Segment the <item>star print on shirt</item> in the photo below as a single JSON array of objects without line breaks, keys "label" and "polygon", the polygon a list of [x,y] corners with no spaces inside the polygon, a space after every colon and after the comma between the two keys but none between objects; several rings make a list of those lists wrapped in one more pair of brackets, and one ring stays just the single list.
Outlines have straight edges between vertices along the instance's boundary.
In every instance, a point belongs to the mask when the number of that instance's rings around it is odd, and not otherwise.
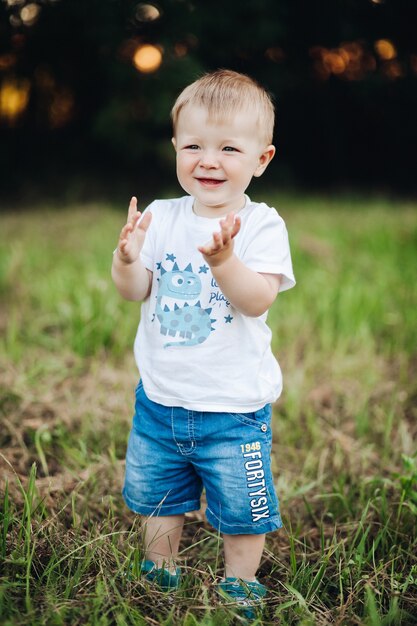
[{"label": "star print on shirt", "polygon": [[156,265],[156,269],[159,270],[161,269],[162,264],[161,262],[157,262]]},{"label": "star print on shirt", "polygon": [[176,260],[176,256],[172,253],[171,254],[167,254],[166,256],[166,260],[169,261],[175,262],[174,261]]},{"label": "star print on shirt", "polygon": [[209,266],[203,265],[199,267],[199,273],[203,273],[206,274],[209,268],[207,267]]},{"label": "star print on shirt", "polygon": [[229,315],[224,317],[225,321],[225,323],[232,323],[230,322],[234,319],[233,318],[229,313]]}]

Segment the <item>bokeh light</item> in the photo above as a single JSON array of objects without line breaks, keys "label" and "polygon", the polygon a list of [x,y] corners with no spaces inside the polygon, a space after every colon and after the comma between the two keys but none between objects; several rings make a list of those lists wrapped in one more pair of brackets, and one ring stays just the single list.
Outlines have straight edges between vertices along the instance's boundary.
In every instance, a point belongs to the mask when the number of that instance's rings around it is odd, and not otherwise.
[{"label": "bokeh light", "polygon": [[345,70],[347,65],[342,55],[338,50],[334,51],[327,51],[323,56],[323,62],[325,66],[329,73],[338,74],[342,74]]},{"label": "bokeh light", "polygon": [[21,9],[20,13],[20,17],[22,21],[25,26],[32,26],[38,19],[41,8],[38,4],[34,3],[29,3]]},{"label": "bokeh light", "polygon": [[396,60],[389,60],[383,64],[381,70],[384,75],[391,80],[395,80],[404,77],[405,73],[404,68],[402,64]]},{"label": "bokeh light", "polygon": [[23,113],[27,106],[29,100],[30,90],[30,83],[28,79],[7,78],[2,81],[0,88],[0,118],[5,119],[9,124],[13,124],[18,117]]},{"label": "bokeh light", "polygon": [[69,89],[64,87],[55,92],[51,103],[48,112],[49,123],[51,128],[59,128],[65,126],[71,119],[73,115],[74,103],[74,98],[72,93]]},{"label": "bokeh light", "polygon": [[276,46],[268,48],[265,52],[265,57],[271,61],[275,63],[279,63],[283,61],[284,60],[286,55],[285,54],[284,50],[280,47]]},{"label": "bokeh light", "polygon": [[66,85],[57,83],[57,82],[49,66],[39,65],[36,69],[34,75],[34,83],[37,94],[37,101],[43,118],[46,119],[48,126],[53,129],[61,128],[70,122],[74,115],[75,108],[75,97],[73,91]]},{"label": "bokeh light", "polygon": [[380,58],[383,60],[390,60],[394,59],[397,55],[396,49],[394,45],[391,41],[385,39],[381,39],[376,41],[374,45],[375,50]]},{"label": "bokeh light", "polygon": [[363,80],[368,73],[376,70],[376,61],[374,56],[367,50],[362,42],[358,41],[342,42],[338,48],[330,49],[320,46],[316,46],[310,49],[309,53],[313,60],[313,71],[317,78],[321,80],[327,80],[332,74],[346,80]]},{"label": "bokeh light", "polygon": [[136,12],[135,15],[137,20],[143,22],[149,22],[157,20],[161,15],[161,11],[155,6],[151,4],[139,3],[136,8]]},{"label": "bokeh light", "polygon": [[7,54],[0,55],[0,71],[8,70],[16,64],[16,59],[17,61],[16,55],[12,53],[5,53]]},{"label": "bokeh light", "polygon": [[188,49],[187,45],[183,43],[179,42],[174,45],[174,52],[176,57],[181,58],[187,55]]},{"label": "bokeh light", "polygon": [[21,18],[16,15],[10,15],[9,20],[10,24],[14,27],[20,27],[22,24]]},{"label": "bokeh light", "polygon": [[148,44],[142,44],[137,47],[133,57],[133,64],[141,73],[153,73],[159,68],[162,62],[162,52],[160,48],[154,45]]}]

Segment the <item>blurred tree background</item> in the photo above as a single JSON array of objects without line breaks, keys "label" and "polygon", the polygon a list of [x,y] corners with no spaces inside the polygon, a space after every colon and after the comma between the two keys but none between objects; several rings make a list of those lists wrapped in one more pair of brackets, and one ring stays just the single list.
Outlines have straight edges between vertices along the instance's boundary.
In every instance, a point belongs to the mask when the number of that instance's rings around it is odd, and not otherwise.
[{"label": "blurred tree background", "polygon": [[274,95],[277,111],[276,135],[277,155],[263,184],[312,189],[335,188],[359,188],[415,194],[417,179],[413,172],[417,159],[417,4],[416,0],[241,0],[234,2],[223,0],[163,0],[147,3],[128,0],[0,0],[0,201],[25,202],[47,197],[82,200],[104,197],[125,201],[132,193],[153,196],[175,186],[174,156],[171,144],[170,109],[179,91],[203,72],[223,66],[253,75]]}]

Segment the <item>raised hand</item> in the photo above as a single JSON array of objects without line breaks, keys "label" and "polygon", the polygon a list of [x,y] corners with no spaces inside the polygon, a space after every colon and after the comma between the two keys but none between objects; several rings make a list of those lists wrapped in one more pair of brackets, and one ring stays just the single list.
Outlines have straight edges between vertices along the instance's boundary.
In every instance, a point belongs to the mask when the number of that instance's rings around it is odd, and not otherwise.
[{"label": "raised hand", "polygon": [[233,252],[233,240],[240,230],[241,224],[241,219],[233,213],[229,213],[226,217],[219,222],[221,228],[220,232],[214,232],[212,241],[198,248],[208,264],[212,267],[219,266],[232,256]]},{"label": "raised hand", "polygon": [[132,197],[129,205],[127,222],[121,231],[118,244],[117,253],[119,257],[124,263],[129,264],[135,262],[138,258],[144,243],[147,231],[151,222],[152,216],[150,212],[146,213],[141,220],[142,213],[137,210],[137,197]]}]

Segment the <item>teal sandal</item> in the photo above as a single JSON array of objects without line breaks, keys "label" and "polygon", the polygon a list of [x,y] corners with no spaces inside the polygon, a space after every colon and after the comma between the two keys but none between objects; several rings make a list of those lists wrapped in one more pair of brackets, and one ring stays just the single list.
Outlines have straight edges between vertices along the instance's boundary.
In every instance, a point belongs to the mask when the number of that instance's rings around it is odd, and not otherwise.
[{"label": "teal sandal", "polygon": [[236,603],[239,612],[247,619],[254,619],[261,614],[264,607],[263,599],[267,592],[267,588],[258,581],[251,582],[236,578],[229,577],[217,584],[217,589],[222,597]]},{"label": "teal sandal", "polygon": [[[153,561],[145,560],[140,563],[139,568],[139,575],[149,581],[156,584],[162,591],[173,591],[179,587],[181,580],[180,568],[177,566],[175,573],[171,573],[167,568],[158,568]],[[135,578],[134,569],[134,564],[131,562],[127,576],[129,580],[133,580]]]}]

